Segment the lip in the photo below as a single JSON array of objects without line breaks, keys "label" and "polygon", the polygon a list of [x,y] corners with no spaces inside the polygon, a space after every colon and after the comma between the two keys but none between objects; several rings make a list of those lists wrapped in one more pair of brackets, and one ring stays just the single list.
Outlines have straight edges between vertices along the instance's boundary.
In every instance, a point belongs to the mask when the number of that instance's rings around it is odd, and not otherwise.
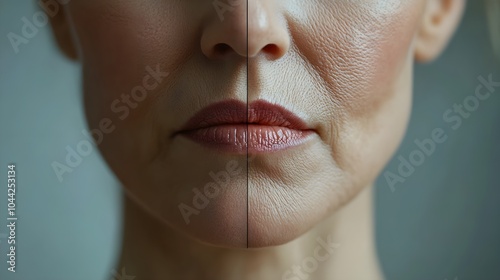
[{"label": "lip", "polygon": [[304,121],[293,113],[281,106],[273,104],[263,100],[258,100],[248,104],[235,100],[226,100],[207,106],[195,114],[174,136],[180,135],[204,146],[221,151],[241,154],[248,153],[260,153],[271,152],[291,148],[305,143],[315,131],[309,127]]}]

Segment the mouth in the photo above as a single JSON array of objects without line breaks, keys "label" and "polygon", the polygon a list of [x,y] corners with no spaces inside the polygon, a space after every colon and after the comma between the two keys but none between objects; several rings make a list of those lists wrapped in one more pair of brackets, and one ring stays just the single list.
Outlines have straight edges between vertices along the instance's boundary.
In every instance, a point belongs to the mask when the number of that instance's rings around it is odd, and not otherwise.
[{"label": "mouth", "polygon": [[197,113],[177,132],[173,136],[183,136],[203,146],[223,152],[228,152],[240,154],[253,153],[264,153],[282,150],[298,146],[308,141],[315,132],[302,119],[283,107],[261,100],[254,101],[248,105],[238,100],[227,100],[210,105]]}]

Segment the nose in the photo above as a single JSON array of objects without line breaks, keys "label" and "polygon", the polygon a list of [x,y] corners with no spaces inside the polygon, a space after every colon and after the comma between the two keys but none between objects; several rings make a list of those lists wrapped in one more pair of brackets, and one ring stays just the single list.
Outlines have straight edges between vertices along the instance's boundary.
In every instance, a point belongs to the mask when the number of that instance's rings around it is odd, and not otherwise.
[{"label": "nose", "polygon": [[[215,10],[210,22],[203,29],[201,40],[201,46],[203,54],[210,59],[221,59],[236,54],[242,57],[252,58],[263,54],[267,59],[276,60],[284,56],[289,49],[290,41],[290,37],[285,20],[280,17],[274,5],[271,0],[217,0],[214,3]],[[219,3],[220,7],[216,7],[215,3]],[[226,4],[221,1],[228,1]]]}]

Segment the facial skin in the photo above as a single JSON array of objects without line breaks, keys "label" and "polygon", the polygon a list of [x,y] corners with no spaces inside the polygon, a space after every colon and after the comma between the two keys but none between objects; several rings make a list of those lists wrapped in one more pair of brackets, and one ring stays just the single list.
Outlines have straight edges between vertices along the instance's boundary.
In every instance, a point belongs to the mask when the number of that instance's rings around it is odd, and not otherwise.
[{"label": "facial skin", "polygon": [[[232,2],[231,11],[218,12],[211,1],[149,1],[73,0],[65,8],[65,15],[73,40],[63,48],[69,54],[76,54],[82,64],[85,107],[89,128],[98,128],[104,118],[110,118],[117,129],[106,135],[99,147],[105,159],[131,198],[164,223],[204,243],[226,247],[263,247],[284,244],[302,235],[350,201],[365,187],[371,184],[397,148],[404,134],[411,109],[413,59],[430,60],[438,54],[455,28],[461,13],[456,0],[383,0],[247,1]],[[302,118],[314,134],[305,144],[285,150],[245,155],[216,151],[174,134],[199,110],[216,102],[233,98],[249,104],[257,99],[280,105]],[[194,188],[201,190],[220,173],[230,174],[229,182],[200,210],[193,205]],[[145,83],[151,88],[143,101],[125,100],[137,86],[144,86],[144,80],[151,72],[148,67],[168,74]],[[436,23],[432,19],[441,15],[449,26],[441,29],[424,28]],[[188,225],[179,207],[183,204],[199,211],[189,216]]]}]

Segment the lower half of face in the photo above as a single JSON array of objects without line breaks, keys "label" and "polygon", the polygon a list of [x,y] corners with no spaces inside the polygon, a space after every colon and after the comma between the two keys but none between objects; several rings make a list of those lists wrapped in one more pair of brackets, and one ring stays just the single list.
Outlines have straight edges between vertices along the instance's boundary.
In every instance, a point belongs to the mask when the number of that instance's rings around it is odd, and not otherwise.
[{"label": "lower half of face", "polygon": [[[226,24],[211,4],[196,8],[178,1],[145,1],[149,4],[83,1],[74,0],[69,8],[76,36],[80,45],[84,72],[84,96],[89,128],[103,132],[98,146],[109,165],[123,184],[128,195],[165,223],[204,243],[229,247],[259,247],[283,244],[305,233],[348,202],[363,188],[371,184],[396,149],[404,134],[410,110],[412,71],[412,43],[418,24],[423,1],[332,0],[304,1],[288,1],[272,7],[263,6],[288,37],[289,46],[279,59],[269,59],[264,55],[247,59],[232,52],[216,59],[207,56],[201,51],[200,40],[205,29]],[[229,15],[237,10],[237,5],[233,11],[226,11],[226,20],[236,20]]]}]

